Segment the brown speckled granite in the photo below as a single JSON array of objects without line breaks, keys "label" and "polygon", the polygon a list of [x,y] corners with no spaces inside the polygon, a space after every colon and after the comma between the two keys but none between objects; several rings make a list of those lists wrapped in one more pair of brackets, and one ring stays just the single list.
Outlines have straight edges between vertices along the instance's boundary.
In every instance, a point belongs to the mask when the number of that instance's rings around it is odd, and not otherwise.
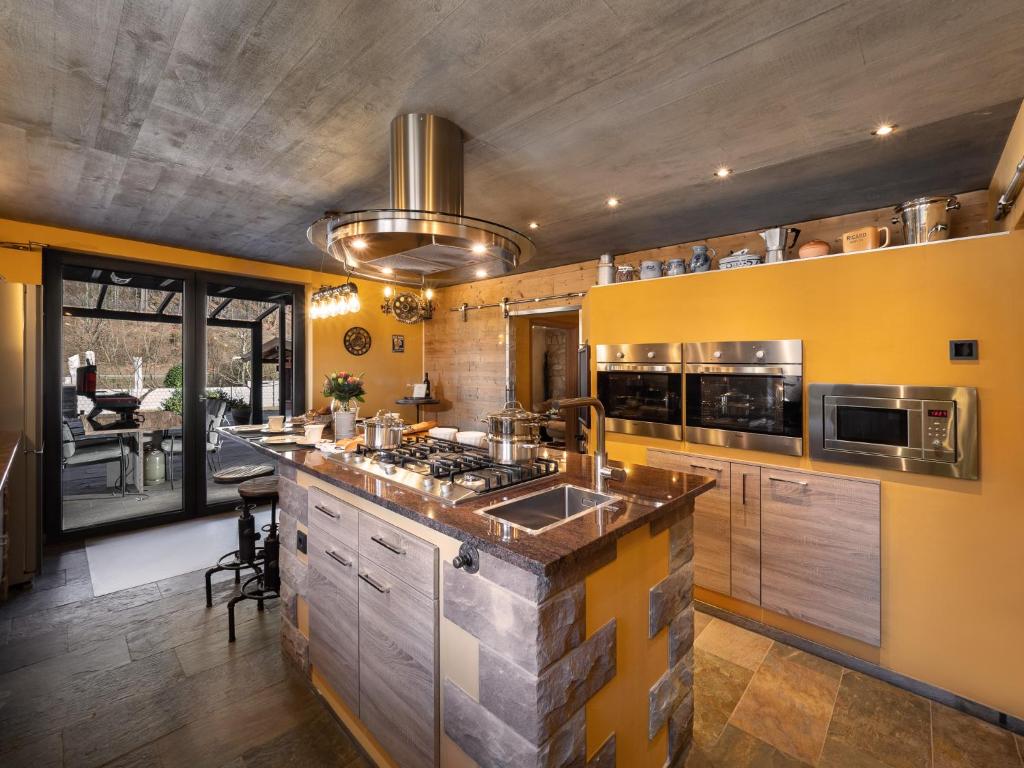
[{"label": "brown speckled granite", "polygon": [[511,538],[503,538],[494,523],[476,512],[501,500],[529,494],[550,486],[568,483],[592,489],[592,457],[551,451],[549,455],[560,460],[562,471],[557,475],[455,506],[450,506],[337,461],[314,449],[280,451],[246,439],[225,428],[220,430],[229,439],[245,442],[257,451],[277,459],[282,468],[295,468],[456,539],[469,542],[481,550],[523,569],[549,577],[565,568],[587,560],[609,543],[643,525],[658,521],[664,516],[675,512],[690,513],[693,498],[715,486],[709,478],[633,464],[611,463],[626,468],[627,480],[608,482],[608,492],[623,499],[619,503],[584,514],[539,535],[513,530]]},{"label": "brown speckled granite", "polygon": [[15,431],[0,431],[0,489],[6,486],[8,479],[8,475],[16,457],[21,445],[22,433]]}]

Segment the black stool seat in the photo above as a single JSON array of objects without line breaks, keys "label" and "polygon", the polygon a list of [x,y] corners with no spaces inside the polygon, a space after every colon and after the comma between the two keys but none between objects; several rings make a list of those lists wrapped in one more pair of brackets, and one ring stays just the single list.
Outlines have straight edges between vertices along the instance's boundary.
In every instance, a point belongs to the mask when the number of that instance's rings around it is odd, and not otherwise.
[{"label": "black stool seat", "polygon": [[229,467],[215,472],[212,476],[213,481],[218,484],[239,484],[252,479],[273,475],[275,470],[274,466],[270,464],[254,464]]},{"label": "black stool seat", "polygon": [[238,486],[238,493],[243,501],[252,504],[269,503],[278,499],[278,479],[275,475],[268,477],[259,477],[243,481]]}]

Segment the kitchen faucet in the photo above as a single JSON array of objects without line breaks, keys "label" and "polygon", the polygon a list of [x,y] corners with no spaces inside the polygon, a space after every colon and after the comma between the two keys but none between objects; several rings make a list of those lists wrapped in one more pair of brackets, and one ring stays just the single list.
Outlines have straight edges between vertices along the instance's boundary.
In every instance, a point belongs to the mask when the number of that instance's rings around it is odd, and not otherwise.
[{"label": "kitchen faucet", "polygon": [[548,418],[556,417],[560,411],[580,407],[590,407],[594,409],[596,416],[595,422],[596,440],[594,455],[594,484],[597,492],[606,492],[606,478],[622,481],[626,476],[624,469],[608,466],[605,439],[605,410],[600,400],[590,397],[577,397],[560,400],[551,400]]}]

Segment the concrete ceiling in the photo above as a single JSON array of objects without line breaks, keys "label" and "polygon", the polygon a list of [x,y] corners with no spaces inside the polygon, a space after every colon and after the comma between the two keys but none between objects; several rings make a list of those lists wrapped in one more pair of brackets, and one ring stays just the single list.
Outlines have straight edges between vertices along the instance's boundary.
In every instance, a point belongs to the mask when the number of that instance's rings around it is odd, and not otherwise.
[{"label": "concrete ceiling", "polygon": [[[1024,90],[1024,18],[1019,0],[722,0],[718,2],[643,0],[154,0],[0,0],[0,216],[64,226],[317,269],[322,255],[305,240],[305,227],[326,209],[347,210],[387,205],[388,122],[399,112],[432,111],[458,122],[466,132],[466,213],[521,228],[536,219],[539,255],[527,269],[589,259],[604,251],[627,251],[885,205],[915,195],[986,187]],[[883,119],[897,123],[901,130],[883,141],[868,131]],[[722,182],[711,175],[723,163],[736,171]],[[603,202],[612,194],[624,202],[613,212]]]}]

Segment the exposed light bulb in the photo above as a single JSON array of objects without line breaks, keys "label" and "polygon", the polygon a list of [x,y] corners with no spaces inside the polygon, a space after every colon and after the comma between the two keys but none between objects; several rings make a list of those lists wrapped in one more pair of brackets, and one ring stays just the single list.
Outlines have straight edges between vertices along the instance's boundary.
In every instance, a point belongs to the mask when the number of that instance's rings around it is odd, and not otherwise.
[{"label": "exposed light bulb", "polygon": [[366,240],[362,238],[355,238],[351,243],[352,247],[358,250],[362,250],[366,248],[368,244]]},{"label": "exposed light bulb", "polygon": [[319,302],[314,300],[310,303],[310,307],[309,314],[311,319],[317,319],[320,317],[320,313]]},{"label": "exposed light bulb", "polygon": [[393,294],[393,290],[391,286],[389,285],[385,285],[383,293],[386,298],[390,298]]},{"label": "exposed light bulb", "polygon": [[883,123],[872,131],[872,135],[879,136],[886,136],[892,134],[896,128],[894,124]]},{"label": "exposed light bulb", "polygon": [[620,200],[615,197],[609,197],[606,202],[606,205],[611,208],[615,208],[620,204]]},{"label": "exposed light bulb", "polygon": [[486,252],[488,248],[482,243],[474,243],[471,247],[471,251],[475,254],[482,254]]},{"label": "exposed light bulb", "polygon": [[425,289],[425,296],[428,301],[433,299],[434,295],[434,291],[430,288]]},{"label": "exposed light bulb", "polygon": [[348,310],[350,313],[354,313],[358,312],[361,308],[361,303],[357,293],[353,293],[349,295],[347,305],[348,303]]},{"label": "exposed light bulb", "polygon": [[715,176],[719,178],[725,178],[732,174],[732,169],[723,166],[718,168],[715,172]]}]

